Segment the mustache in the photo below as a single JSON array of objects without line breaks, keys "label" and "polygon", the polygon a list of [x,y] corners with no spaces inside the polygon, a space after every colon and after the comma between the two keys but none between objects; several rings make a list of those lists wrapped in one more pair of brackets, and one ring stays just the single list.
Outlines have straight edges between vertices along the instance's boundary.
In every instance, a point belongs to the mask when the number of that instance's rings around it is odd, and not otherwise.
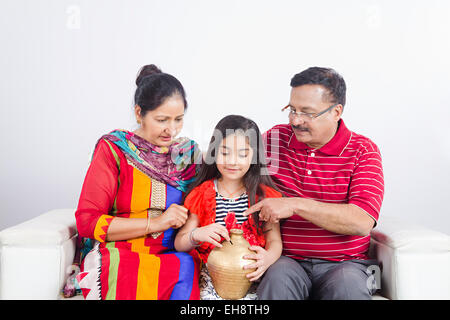
[{"label": "mustache", "polygon": [[310,130],[306,127],[301,126],[299,125],[297,126],[291,125],[293,129],[303,131],[308,131]]}]

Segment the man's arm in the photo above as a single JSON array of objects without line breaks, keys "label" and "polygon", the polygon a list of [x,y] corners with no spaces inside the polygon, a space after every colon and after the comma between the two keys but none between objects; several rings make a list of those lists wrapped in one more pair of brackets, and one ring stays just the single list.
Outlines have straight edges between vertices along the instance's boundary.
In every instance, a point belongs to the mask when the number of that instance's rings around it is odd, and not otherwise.
[{"label": "man's arm", "polygon": [[318,226],[329,231],[340,234],[366,236],[370,234],[375,222],[369,215],[360,208],[352,204],[333,204],[302,198],[292,198],[295,203],[293,209],[293,213],[296,214]]},{"label": "man's arm", "polygon": [[384,181],[381,156],[379,149],[373,142],[367,141],[361,148],[357,163],[355,165],[348,191],[348,203],[336,204],[317,201],[300,197],[272,199],[266,199],[254,205],[244,213],[249,214],[260,211],[261,220],[272,222],[277,222],[281,219],[284,219],[296,214],[309,221],[329,231],[341,234],[367,236],[376,224],[384,194]]},{"label": "man's arm", "polygon": [[341,234],[365,236],[369,234],[373,227],[375,220],[363,210],[355,205],[351,204],[333,204],[302,198],[267,198],[249,208],[243,215],[247,215],[257,211],[261,211],[259,215],[261,220],[273,223],[277,222],[281,219],[286,219],[296,214],[318,226],[331,232]]}]

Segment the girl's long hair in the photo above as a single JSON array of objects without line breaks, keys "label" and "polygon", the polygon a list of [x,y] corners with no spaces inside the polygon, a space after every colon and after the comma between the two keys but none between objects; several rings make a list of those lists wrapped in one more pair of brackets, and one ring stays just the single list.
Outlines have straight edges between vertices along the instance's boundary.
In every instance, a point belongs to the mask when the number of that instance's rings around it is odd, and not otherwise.
[{"label": "girl's long hair", "polygon": [[[206,155],[200,167],[200,169],[195,181],[190,186],[184,197],[192,190],[204,182],[216,178],[220,178],[221,174],[216,165],[216,156],[223,139],[229,135],[235,133],[241,133],[248,137],[249,144],[253,151],[253,156],[250,167],[242,179],[249,198],[250,205],[256,204],[256,194],[261,201],[265,196],[264,191],[261,187],[261,183],[278,191],[271,178],[267,169],[267,163],[265,155],[265,150],[262,137],[258,127],[254,121],[239,115],[228,115],[219,121],[214,130],[214,133],[210,141]],[[259,212],[255,212],[253,215],[255,221],[259,226]]]}]

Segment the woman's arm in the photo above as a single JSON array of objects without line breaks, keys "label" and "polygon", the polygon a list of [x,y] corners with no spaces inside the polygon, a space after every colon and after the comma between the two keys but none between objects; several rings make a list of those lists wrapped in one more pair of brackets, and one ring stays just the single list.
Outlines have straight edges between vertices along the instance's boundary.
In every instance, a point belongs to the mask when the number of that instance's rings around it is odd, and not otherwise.
[{"label": "woman's arm", "polygon": [[77,209],[75,213],[77,230],[80,237],[95,239],[101,242],[106,241],[106,235],[110,222],[116,218],[109,214],[114,203],[118,185],[119,170],[116,161],[108,143],[104,140],[100,140],[97,145],[91,162],[86,174],[80,196]]},{"label": "woman's arm", "polygon": [[107,241],[112,241],[127,240],[145,236],[150,233],[167,231],[166,230],[172,227],[176,229],[179,228],[185,224],[187,219],[187,209],[182,206],[173,203],[163,214],[155,218],[147,218],[149,219],[141,218],[123,218],[117,217],[110,223],[106,238]]},{"label": "woman's arm", "polygon": [[[149,220],[142,218],[135,219],[116,217],[109,214],[113,206],[118,186],[119,172],[116,160],[114,156],[114,152],[118,152],[114,147],[104,140],[100,140],[97,146],[92,160],[86,175],[80,197],[77,210],[75,214],[76,218],[77,229],[80,236],[97,240],[101,242],[110,241],[127,240],[135,238],[142,237],[148,233],[164,231],[171,227],[178,228],[184,224],[187,218],[187,209],[179,205],[173,204],[160,216]],[[146,232],[147,222],[149,222],[148,232]]]}]

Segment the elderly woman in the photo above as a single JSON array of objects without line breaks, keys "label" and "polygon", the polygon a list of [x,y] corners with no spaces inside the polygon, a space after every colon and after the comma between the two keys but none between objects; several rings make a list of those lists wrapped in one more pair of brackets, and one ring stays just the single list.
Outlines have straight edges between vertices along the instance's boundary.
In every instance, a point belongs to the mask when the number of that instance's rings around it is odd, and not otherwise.
[{"label": "elderly woman", "polygon": [[196,174],[196,163],[201,162],[201,155],[195,142],[186,138],[174,139],[182,128],[184,114],[187,106],[184,89],[179,81],[171,75],[162,72],[153,64],[142,68],[136,80],[137,88],[135,94],[135,114],[139,127],[136,131],[115,130],[101,137],[97,142],[90,166],[86,175],[75,215],[79,236],[94,239],[95,244],[83,260],[77,279],[85,299],[199,299],[198,277],[199,259],[195,253],[181,253],[174,251],[174,241],[176,230],[186,223],[187,209],[180,205],[183,193]]}]

